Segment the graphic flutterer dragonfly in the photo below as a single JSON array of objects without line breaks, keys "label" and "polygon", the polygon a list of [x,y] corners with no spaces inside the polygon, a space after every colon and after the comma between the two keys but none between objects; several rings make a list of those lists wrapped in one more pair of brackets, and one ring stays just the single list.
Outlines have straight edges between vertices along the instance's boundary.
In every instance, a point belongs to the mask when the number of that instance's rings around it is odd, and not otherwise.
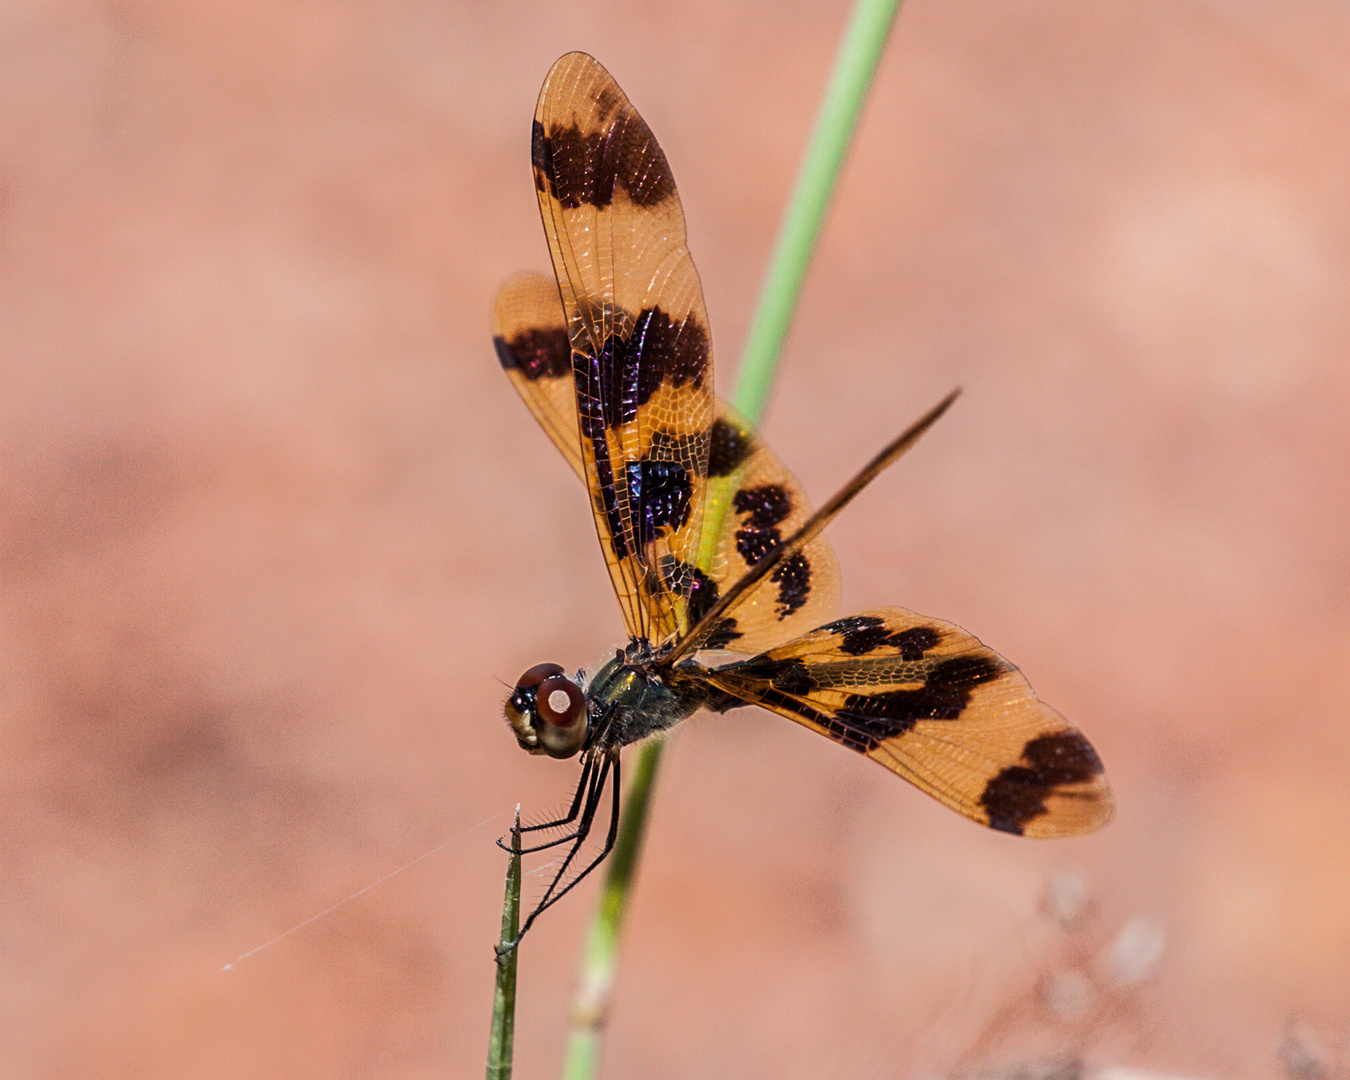
[{"label": "graphic flutterer dragonfly", "polygon": [[[562,833],[524,852],[571,845],[521,932],[604,858],[614,844],[619,817],[620,751],[704,709],[716,712],[753,704],[783,715],[881,764],[968,818],[997,830],[1033,837],[1061,837],[1092,831],[1110,820],[1113,804],[1100,760],[1090,743],[1056,711],[1039,701],[1018,669],[958,626],[889,606],[834,621],[840,574],[823,530],[845,504],[919,439],[957,397],[952,393],[885,448],[832,499],[813,514],[796,480],[742,418],[714,396],[711,342],[700,282],[687,248],[683,211],[667,160],[650,130],[609,73],[588,54],[570,53],[555,63],[542,87],[533,127],[531,161],[556,279],[526,272],[510,279],[496,296],[494,338],[500,362],[531,411],[583,481],[630,640],[591,672],[569,677],[557,663],[526,670],[504,706],[507,719],[524,750],[561,759],[581,754],[581,779],[568,814],[526,830]],[[579,856],[609,787],[611,808],[604,848],[584,866]]]}]

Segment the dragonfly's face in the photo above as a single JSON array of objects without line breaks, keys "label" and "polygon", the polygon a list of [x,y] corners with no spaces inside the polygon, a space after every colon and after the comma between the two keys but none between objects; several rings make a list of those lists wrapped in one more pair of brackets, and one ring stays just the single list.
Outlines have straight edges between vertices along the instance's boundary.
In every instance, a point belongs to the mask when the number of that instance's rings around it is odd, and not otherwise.
[{"label": "dragonfly's face", "polygon": [[567,677],[560,666],[555,664],[540,664],[531,668],[520,677],[513,692],[504,705],[505,714],[522,748],[533,754],[544,754],[557,758],[568,758],[579,752],[585,743],[588,729],[588,712],[585,696],[577,684]]}]

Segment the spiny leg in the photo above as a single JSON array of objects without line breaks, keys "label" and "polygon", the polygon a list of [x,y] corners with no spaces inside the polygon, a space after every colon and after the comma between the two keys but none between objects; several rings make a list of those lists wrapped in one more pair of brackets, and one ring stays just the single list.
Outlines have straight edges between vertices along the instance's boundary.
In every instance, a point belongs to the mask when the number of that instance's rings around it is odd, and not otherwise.
[{"label": "spiny leg", "polygon": [[[599,793],[604,783],[604,773],[608,765],[596,769],[594,757],[587,757],[572,805],[567,816],[555,822],[529,827],[536,830],[568,824],[577,819],[580,807],[582,819],[577,828],[558,837],[540,844],[520,849],[519,854],[530,854],[556,847],[570,842],[583,840],[589,828],[589,822],[595,811],[593,803],[598,804]],[[514,850],[505,843],[503,838],[499,838],[496,845],[509,852]],[[529,830],[522,828],[521,833]]]},{"label": "spiny leg", "polygon": [[[564,817],[548,822],[521,827],[519,833],[546,830],[569,824],[575,820],[587,791],[595,761],[594,756],[588,753],[583,760],[583,769],[569,810]],[[568,834],[560,838],[540,846],[521,850],[522,854],[544,849],[572,839],[574,834]],[[504,837],[499,837],[496,842],[498,847],[509,852],[513,850]]]},{"label": "spiny leg", "polygon": [[606,754],[596,775],[596,781],[584,807],[578,826],[574,843],[563,860],[541,900],[527,921],[527,925],[548,903],[588,836],[600,804],[606,782],[612,766],[617,765],[617,755],[613,756]]},{"label": "spiny leg", "polygon": [[[582,824],[579,828],[580,836],[558,870],[540,902],[526,919],[515,940],[503,949],[499,948],[499,953],[515,948],[540,914],[568,893],[609,855],[615,845],[620,817],[621,783],[619,753],[615,751],[607,756],[599,771],[599,783],[595,798],[588,800],[582,816]],[[613,770],[611,817],[603,850],[583,870],[558,891],[558,887],[585,840],[597,811],[605,780],[611,766]]]},{"label": "spiny leg", "polygon": [[[562,898],[603,861],[611,852],[615,846],[620,818],[621,793],[619,759],[616,752],[613,763],[611,819],[604,846],[601,851],[592,861],[558,892],[550,897],[547,891],[544,900],[540,903],[527,919],[525,924],[526,928],[544,911]],[[556,885],[562,874],[558,874],[550,888],[549,893]]]},{"label": "spiny leg", "polygon": [[555,820],[543,823],[524,826],[520,829],[521,833],[545,830],[568,824],[575,820],[582,802],[588,779],[594,766],[594,758],[593,754],[586,754],[583,763],[583,770],[570,808],[565,816]]}]

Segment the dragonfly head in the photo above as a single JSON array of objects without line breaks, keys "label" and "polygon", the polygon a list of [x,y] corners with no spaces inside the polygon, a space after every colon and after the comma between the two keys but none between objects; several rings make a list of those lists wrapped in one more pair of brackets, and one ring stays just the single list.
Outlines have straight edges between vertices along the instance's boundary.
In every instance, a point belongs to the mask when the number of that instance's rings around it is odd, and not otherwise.
[{"label": "dragonfly head", "polygon": [[544,754],[556,758],[568,758],[582,750],[588,731],[588,711],[585,695],[578,685],[566,676],[560,665],[547,663],[533,666],[521,676],[504,706],[504,711],[521,747],[532,754]]}]

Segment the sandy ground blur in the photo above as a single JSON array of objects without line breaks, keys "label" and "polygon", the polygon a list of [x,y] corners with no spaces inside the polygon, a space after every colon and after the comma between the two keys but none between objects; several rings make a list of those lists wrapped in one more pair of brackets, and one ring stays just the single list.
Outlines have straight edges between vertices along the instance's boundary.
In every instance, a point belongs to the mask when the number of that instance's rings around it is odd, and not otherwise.
[{"label": "sandy ground blur", "polygon": [[[483,1067],[504,857],[491,845],[516,801],[538,814],[565,798],[576,767],[523,756],[499,719],[503,685],[538,660],[585,664],[614,644],[621,630],[579,487],[502,378],[489,344],[489,299],[509,271],[548,266],[528,166],[528,131],[539,83],[556,55],[581,47],[609,66],[660,137],[678,177],[728,390],[775,226],[843,20],[842,4],[138,3],[7,4],[0,29],[0,1077],[472,1077]],[[918,449],[833,528],[849,608],[893,602],[959,622],[1020,664],[1040,693],[1089,732],[1108,765],[1120,811],[1101,836],[1045,845],[979,831],[875,767],[782,720],[750,711],[688,724],[672,743],[626,946],[606,1065],[609,1077],[870,1078],[971,1071],[1055,1056],[1202,1076],[1335,1075],[1350,1039],[1350,465],[1350,63],[1350,17],[1338,3],[912,3],[900,17],[787,350],[765,430],[817,500],[953,384],[967,394]],[[555,1075],[591,886],[543,920],[522,954],[518,1076]],[[223,972],[220,967],[455,836],[442,850]]]}]

